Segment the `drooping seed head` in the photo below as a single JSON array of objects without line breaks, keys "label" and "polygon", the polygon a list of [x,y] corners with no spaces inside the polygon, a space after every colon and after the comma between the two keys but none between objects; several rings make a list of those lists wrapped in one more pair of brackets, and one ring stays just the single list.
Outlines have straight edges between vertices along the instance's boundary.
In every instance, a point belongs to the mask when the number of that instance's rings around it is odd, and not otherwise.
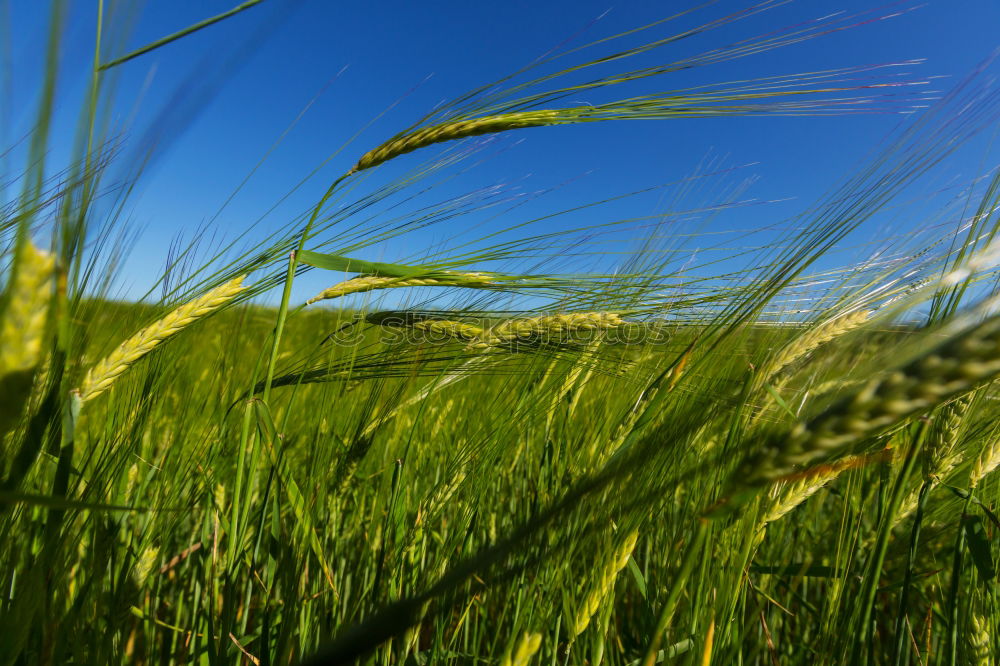
[{"label": "drooping seed head", "polygon": [[802,467],[855,445],[914,415],[927,411],[957,396],[970,391],[1000,375],[1000,316],[994,316],[934,347],[898,369],[874,377],[859,392],[836,403],[822,413],[794,428],[790,434],[772,439],[762,451],[747,458],[732,477],[733,488],[760,485],[794,472]]},{"label": "drooping seed head", "polygon": [[432,276],[407,278],[367,275],[350,279],[329,287],[307,301],[306,306],[322,300],[338,298],[346,295],[382,289],[427,286],[440,286],[478,288],[488,288],[496,286],[496,282],[487,275],[479,273],[460,273],[440,274]]},{"label": "drooping seed head", "polygon": [[826,465],[815,474],[807,475],[782,487],[768,509],[761,522],[765,525],[779,520],[803,503],[828,484],[838,477],[845,466]]},{"label": "drooping seed head", "polygon": [[606,330],[626,324],[617,313],[586,312],[543,316],[508,320],[497,325],[488,330],[480,341],[483,346],[497,346],[524,339],[537,338],[555,342],[565,342],[568,335],[576,332]]},{"label": "drooping seed head", "polygon": [[587,627],[600,605],[609,595],[613,590],[616,579],[619,573],[627,564],[636,544],[638,532],[634,530],[623,538],[609,554],[607,559],[600,568],[597,576],[575,615],[569,628],[571,637],[579,636]]},{"label": "drooping seed head", "polygon": [[377,166],[398,156],[435,144],[474,136],[497,133],[512,130],[556,124],[560,121],[561,112],[554,110],[541,110],[501,114],[485,117],[454,121],[423,128],[397,136],[362,156],[349,173],[354,173]]},{"label": "drooping seed head", "polygon": [[816,326],[792,340],[775,355],[758,374],[760,381],[767,381],[799,360],[807,356],[821,346],[845,334],[858,328],[867,322],[871,314],[869,310],[862,310],[849,313],[827,321]]},{"label": "drooping seed head", "polygon": [[976,488],[983,478],[995,470],[1000,464],[1000,440],[994,439],[991,443],[984,448],[974,463],[970,476],[970,488]]},{"label": "drooping seed head", "polygon": [[527,666],[531,659],[537,652],[541,644],[542,637],[542,633],[526,632],[521,637],[516,647],[510,655],[506,655],[500,662],[501,666]]},{"label": "drooping seed head", "polygon": [[52,279],[55,272],[55,261],[51,255],[38,249],[29,241],[24,243],[17,257],[6,295],[6,306],[0,314],[0,401],[0,438],[13,425],[24,410],[42,358],[41,352],[52,291]]},{"label": "drooping seed head", "polygon": [[929,436],[921,452],[921,460],[924,476],[928,479],[945,475],[949,471],[960,461],[954,453],[965,416],[975,396],[975,392],[970,392],[937,409],[930,426]]},{"label": "drooping seed head", "polygon": [[458,321],[446,320],[437,320],[430,319],[417,322],[413,325],[414,330],[422,331],[434,336],[441,336],[464,341],[468,341],[477,339],[485,332],[482,328],[477,326]]},{"label": "drooping seed head", "polygon": [[241,276],[224,284],[181,306],[151,325],[141,330],[123,342],[118,348],[88,371],[80,388],[80,399],[85,402],[99,395],[109,389],[116,379],[132,365],[164,341],[198,320],[214,312],[233,299],[247,288],[241,284],[245,276]]}]

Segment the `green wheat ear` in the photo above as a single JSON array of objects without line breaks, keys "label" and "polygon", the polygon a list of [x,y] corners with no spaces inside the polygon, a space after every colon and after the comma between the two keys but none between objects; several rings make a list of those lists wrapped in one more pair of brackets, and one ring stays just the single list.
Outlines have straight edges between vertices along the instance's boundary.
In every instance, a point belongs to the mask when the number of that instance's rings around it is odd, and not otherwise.
[{"label": "green wheat ear", "polygon": [[161,319],[138,332],[123,342],[108,356],[100,361],[88,371],[79,390],[82,402],[86,402],[107,391],[118,377],[124,373],[136,362],[163,342],[194,322],[210,314],[232,300],[246,289],[242,283],[246,276],[241,276],[217,287],[179,307]]},{"label": "green wheat ear", "polygon": [[938,345],[901,367],[872,379],[861,390],[807,421],[799,424],[789,435],[775,439],[760,452],[747,457],[733,475],[728,494],[735,498],[745,496],[747,491],[798,472],[819,461],[842,453],[912,416],[937,407],[990,381],[1000,375],[1000,316],[994,316]]},{"label": "green wheat ear", "polygon": [[423,286],[442,286],[476,288],[487,288],[498,286],[489,276],[479,273],[459,273],[442,273],[432,276],[406,278],[372,275],[362,275],[336,284],[326,289],[307,301],[304,305],[309,305],[324,300],[333,299],[352,294],[391,288],[399,288]]},{"label": "green wheat ear", "polygon": [[0,437],[12,427],[21,413],[28,398],[37,369],[41,362],[41,349],[52,291],[52,279],[55,268],[54,258],[49,254],[38,249],[29,241],[23,245],[15,263],[12,279],[7,291],[6,306],[0,321]]},{"label": "green wheat ear", "polygon": [[521,637],[513,651],[513,653],[505,656],[500,662],[501,666],[527,666],[538,650],[541,645],[542,639],[542,634],[535,632],[525,632]]},{"label": "green wheat ear", "polygon": [[589,625],[598,608],[613,591],[618,574],[625,568],[637,542],[638,532],[634,530],[625,536],[619,544],[608,553],[609,557],[600,566],[588,592],[577,609],[568,628],[573,640],[580,635]]},{"label": "green wheat ear", "polygon": [[498,133],[511,130],[556,124],[561,121],[561,112],[557,110],[540,110],[536,111],[516,112],[450,122],[423,128],[411,133],[400,135],[363,155],[349,173],[353,173],[372,168],[401,155],[438,143],[487,134]]}]

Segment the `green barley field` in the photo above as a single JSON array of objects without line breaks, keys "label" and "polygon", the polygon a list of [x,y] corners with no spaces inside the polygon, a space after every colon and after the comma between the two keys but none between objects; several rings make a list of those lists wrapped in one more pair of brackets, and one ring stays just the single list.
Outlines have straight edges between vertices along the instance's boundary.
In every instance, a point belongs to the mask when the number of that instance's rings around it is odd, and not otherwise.
[{"label": "green barley field", "polygon": [[[299,216],[228,244],[171,247],[142,302],[117,300],[111,285],[133,229],[127,203],[133,182],[110,184],[104,176],[124,151],[106,112],[117,71],[257,7],[253,0],[137,50],[127,51],[117,4],[94,0],[98,29],[72,157],[65,165],[48,162],[65,23],[60,1],[53,4],[36,117],[15,173],[5,173],[0,241],[0,664],[443,664],[562,665],[997,664],[1000,657],[1000,608],[996,585],[1000,500],[1000,320],[998,298],[1000,176],[988,170],[967,179],[959,218],[925,208],[925,220],[897,221],[895,240],[868,261],[847,261],[839,251],[858,228],[901,202],[907,187],[965,144],[990,142],[1000,116],[1000,100],[984,70],[931,96],[921,88],[881,88],[881,70],[842,69],[794,73],[762,67],[758,78],[727,82],[713,78],[713,64],[783,50],[843,26],[817,6],[817,22],[676,57],[667,49],[721,25],[739,29],[741,12],[701,22],[697,5],[624,35],[607,34],[479,88],[416,117],[393,117],[397,133],[352,142],[337,155],[344,168]],[[594,123],[728,123],[731,116],[768,115],[777,134],[783,117],[861,112],[901,113],[900,130],[787,226],[739,251],[740,262],[679,267],[675,255],[690,246],[684,227],[619,221],[552,230],[541,219],[481,230],[475,242],[436,246],[396,264],[372,248],[427,225],[488,218],[489,204],[451,196],[401,212],[396,203],[470,166],[483,137],[539,135]],[[633,240],[611,270],[566,269],[568,252],[601,252],[605,232]],[[307,272],[329,286],[311,298],[298,298],[292,284]],[[697,69],[700,85],[675,89],[671,76]],[[661,49],[662,67],[632,65]]]}]

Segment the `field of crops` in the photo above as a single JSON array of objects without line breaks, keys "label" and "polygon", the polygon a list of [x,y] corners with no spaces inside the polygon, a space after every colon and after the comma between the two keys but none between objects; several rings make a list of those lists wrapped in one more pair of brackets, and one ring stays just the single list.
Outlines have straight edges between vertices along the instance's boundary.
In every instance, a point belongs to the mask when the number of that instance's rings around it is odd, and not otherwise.
[{"label": "field of crops", "polygon": [[[122,149],[103,115],[106,76],[193,31],[183,31],[135,52],[105,53],[100,31],[74,159],[67,165],[45,164],[55,99],[43,93],[24,163],[5,180],[0,232],[0,664],[635,664],[996,664],[1000,658],[1000,607],[996,589],[1000,446],[1000,315],[996,314],[1000,178],[993,170],[963,186],[956,210],[926,211],[926,225],[909,220],[867,260],[838,263],[845,241],[964,143],[989,140],[1000,117],[1000,99],[985,70],[932,99],[916,86],[882,94],[878,67],[793,74],[763,70],[759,79],[718,84],[710,65],[788,46],[873,18],[837,15],[674,60],[665,51],[662,67],[629,67],[634,58],[743,18],[738,12],[699,26],[686,16],[644,28],[639,46],[611,34],[432,110],[380,144],[347,146],[342,171],[300,216],[227,245],[170,248],[170,269],[144,277],[151,295],[140,304],[113,299],[118,246],[130,232],[129,185],[102,180]],[[490,191],[406,206],[479,157],[482,136],[559,132],[564,125],[756,115],[815,115],[919,110],[865,165],[760,243],[750,231],[735,264],[688,254],[695,233],[712,232],[711,219],[620,220],[553,231],[542,216],[501,230],[485,226],[476,242],[429,248],[390,264],[375,247],[428,225],[487,222],[496,203]],[[611,270],[561,270],[570,253],[603,252],[606,232],[634,240]],[[296,299],[292,284],[308,271],[330,286],[310,299]],[[670,73],[704,66],[704,86],[672,91]],[[56,1],[50,55],[63,37]],[[56,79],[60,58],[51,54],[45,81]],[[391,161],[398,169],[388,181],[376,177]]]}]

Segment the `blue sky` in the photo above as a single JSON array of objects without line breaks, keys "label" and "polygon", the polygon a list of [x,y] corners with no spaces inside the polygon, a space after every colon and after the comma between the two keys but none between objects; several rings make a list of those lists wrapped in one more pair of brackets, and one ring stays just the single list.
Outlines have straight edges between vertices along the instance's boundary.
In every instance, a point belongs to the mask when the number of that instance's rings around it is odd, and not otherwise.
[{"label": "blue sky", "polygon": [[[514,71],[561,44],[579,44],[661,19],[682,4],[650,1],[480,2],[389,0],[360,3],[269,0],[243,14],[121,66],[116,73],[115,123],[139,146],[150,128],[162,136],[156,159],[142,179],[129,208],[130,223],[142,231],[121,271],[117,295],[140,296],[160,275],[172,241],[188,238],[209,219],[215,240],[229,238],[277,202],[357,132],[362,134],[261,222],[256,238],[286,222],[320,196],[328,183],[367,150],[410,124],[436,105]],[[430,198],[434,199],[496,184],[525,194],[560,186],[497,220],[478,212],[370,249],[369,259],[395,261],[417,257],[427,248],[449,244],[454,233],[468,227],[484,230],[712,170],[734,169],[726,175],[702,180],[688,191],[670,188],[536,225],[535,233],[710,204],[743,185],[739,198],[780,203],[747,206],[704,222],[702,230],[770,225],[806,207],[870,158],[873,149],[906,119],[890,114],[836,117],[768,117],[614,122],[511,133],[496,144],[504,149]],[[934,77],[930,88],[944,90],[964,77],[999,45],[1000,5],[990,0],[933,0],[925,4],[799,0],[637,59],[637,66],[681,58],[700,51],[842,10],[851,13],[884,6],[872,17],[908,9],[899,16],[729,63],[648,79],[625,94],[676,88],[685,85],[924,58],[924,63],[903,68],[915,79]],[[7,72],[4,144],[31,128],[48,14],[47,2],[14,0],[6,8]],[[73,2],[64,48],[59,112],[51,146],[53,164],[67,159],[93,47],[95,0]],[[233,6],[236,0],[152,0],[144,4],[125,45],[105,45],[109,56],[131,49]],[[954,187],[991,168],[989,134],[951,160],[934,185]],[[661,37],[751,4],[723,1],[648,34]],[[219,214],[220,207],[308,104],[308,109],[248,183]],[[296,296],[306,297],[332,278],[314,272],[297,285]],[[377,183],[432,156],[414,153],[370,182]],[[612,257],[627,239],[618,238],[604,248]],[[606,258],[592,261],[604,271],[609,265]],[[873,228],[867,231],[872,239],[886,230]]]}]

